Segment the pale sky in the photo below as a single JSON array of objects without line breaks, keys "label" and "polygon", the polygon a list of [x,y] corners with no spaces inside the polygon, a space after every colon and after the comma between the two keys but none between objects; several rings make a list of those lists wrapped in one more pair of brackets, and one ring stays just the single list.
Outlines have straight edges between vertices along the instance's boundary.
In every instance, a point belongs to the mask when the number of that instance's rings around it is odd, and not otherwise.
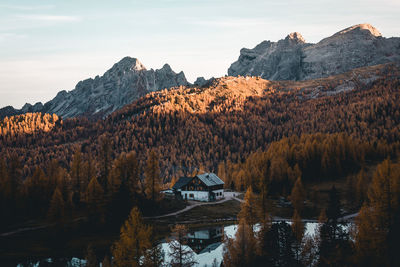
[{"label": "pale sky", "polygon": [[183,71],[191,83],[199,76],[210,77],[219,77],[225,75],[231,63],[237,60],[240,49],[244,47],[251,48],[264,40],[276,41],[285,37],[288,33],[296,31],[301,33],[307,42],[316,42],[345,28],[360,23],[370,23],[378,29],[384,37],[400,36],[400,0],[394,0],[273,0],[247,1],[235,0],[93,0],[34,0],[0,0],[0,107],[11,105],[20,109],[24,103],[46,102],[50,100],[61,90],[71,91],[79,80],[101,75],[124,56],[136,57],[149,69],[161,68],[165,63],[169,63],[175,72]]}]

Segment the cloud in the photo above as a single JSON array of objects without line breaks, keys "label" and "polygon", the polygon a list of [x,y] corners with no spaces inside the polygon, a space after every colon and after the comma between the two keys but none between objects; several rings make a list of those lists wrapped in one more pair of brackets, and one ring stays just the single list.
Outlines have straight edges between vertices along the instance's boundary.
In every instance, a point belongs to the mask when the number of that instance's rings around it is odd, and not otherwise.
[{"label": "cloud", "polygon": [[31,11],[36,10],[43,10],[52,9],[56,6],[52,5],[39,5],[35,6],[27,5],[14,5],[0,4],[0,8],[4,8],[8,9],[19,10]]},{"label": "cloud", "polygon": [[40,21],[59,22],[76,22],[81,21],[81,18],[79,17],[74,16],[58,15],[49,15],[44,14],[40,15],[17,15],[15,16],[19,19],[36,21]]},{"label": "cloud", "polygon": [[258,19],[236,18],[231,18],[217,19],[201,20],[189,18],[185,18],[185,20],[189,23],[194,25],[207,26],[221,27],[226,28],[247,27],[256,26],[267,25],[270,23],[264,19]]},{"label": "cloud", "polygon": [[10,33],[1,33],[0,31],[0,43],[4,42],[8,40],[22,39],[27,37],[28,36],[24,34]]}]

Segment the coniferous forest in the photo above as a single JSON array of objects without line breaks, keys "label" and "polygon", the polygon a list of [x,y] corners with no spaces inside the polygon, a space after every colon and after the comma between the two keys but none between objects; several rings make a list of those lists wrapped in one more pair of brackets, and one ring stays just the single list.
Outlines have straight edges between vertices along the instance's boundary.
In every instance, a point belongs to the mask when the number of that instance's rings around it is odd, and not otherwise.
[{"label": "coniferous forest", "polygon": [[[50,227],[61,238],[75,232],[86,231],[105,233],[111,228],[117,236],[103,258],[97,256],[94,247],[88,247],[84,253],[87,266],[132,266],[162,266],[164,255],[158,243],[160,236],[156,229],[146,218],[171,212],[184,208],[187,203],[171,198],[166,198],[160,191],[169,188],[181,177],[203,172],[214,172],[225,182],[225,189],[245,193],[237,217],[238,228],[234,238],[226,237],[222,266],[400,266],[397,243],[400,238],[400,77],[396,68],[387,66],[381,69],[379,78],[368,85],[360,85],[351,90],[330,95],[322,93],[332,89],[332,80],[319,80],[321,96],[312,97],[313,91],[306,84],[289,85],[283,82],[270,82],[257,77],[226,77],[217,79],[202,87],[182,86],[148,94],[103,119],[93,120],[84,117],[64,119],[54,114],[30,113],[3,118],[0,123],[0,230],[7,232],[31,222]],[[196,263],[190,251],[185,250],[185,235],[188,231],[187,226],[178,224],[173,228],[170,241],[171,266],[192,266]],[[290,222],[272,220],[271,199],[281,198],[291,201]],[[315,237],[306,236],[303,219],[319,218]],[[321,194],[309,189],[323,184],[331,186]],[[352,222],[342,219],[351,212],[357,214]],[[336,189],[335,184],[343,185]]]}]

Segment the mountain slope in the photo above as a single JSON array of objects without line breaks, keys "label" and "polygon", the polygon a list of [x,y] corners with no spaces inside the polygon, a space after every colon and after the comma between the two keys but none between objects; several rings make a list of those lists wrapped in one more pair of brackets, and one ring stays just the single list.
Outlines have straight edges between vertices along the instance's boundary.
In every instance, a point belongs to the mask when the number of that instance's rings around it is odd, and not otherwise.
[{"label": "mountain slope", "polygon": [[0,110],[0,116],[2,117],[29,112],[39,112],[54,113],[65,118],[84,116],[91,118],[96,118],[103,117],[107,115],[140,97],[150,92],[172,87],[183,85],[189,85],[183,72],[175,73],[167,63],[161,69],[155,70],[152,69],[148,70],[136,58],[126,57],[116,64],[102,76],[96,76],[93,80],[92,78],[81,81],[77,84],[74,90],[68,92],[64,91],[59,92],[55,98],[43,105],[40,103],[33,105],[27,104],[20,110],[16,110],[11,107],[7,107]]},{"label": "mountain slope", "polygon": [[22,156],[24,165],[28,166],[27,174],[33,173],[35,164],[45,165],[51,159],[57,159],[64,166],[69,166],[75,146],[81,147],[82,152],[99,157],[102,140],[108,140],[112,147],[112,156],[116,157],[121,152],[135,151],[140,162],[145,165],[147,152],[153,148],[160,157],[160,166],[163,177],[170,177],[203,166],[205,170],[216,171],[220,161],[240,162],[253,152],[268,147],[270,143],[288,136],[312,133],[336,133],[341,132],[364,141],[373,142],[380,140],[390,143],[397,142],[400,137],[400,80],[399,70],[389,64],[358,69],[341,75],[321,79],[302,81],[269,81],[255,77],[227,77],[215,79],[210,86],[200,87],[181,87],[149,93],[110,115],[104,120],[92,121],[82,118],[67,119],[47,132],[39,132],[35,135],[15,134],[9,133],[5,136],[0,136],[0,155],[15,153]]},{"label": "mountain slope", "polygon": [[228,74],[233,76],[242,75],[259,76],[265,79],[274,80],[303,80],[319,78],[342,73],[359,67],[370,66],[391,62],[396,62],[400,63],[400,38],[384,38],[377,29],[368,24],[360,24],[345,29],[315,44],[306,43],[303,37],[298,33],[292,33],[283,40],[276,42],[264,41],[252,49],[243,48],[240,52],[239,59],[231,65],[228,70]]}]

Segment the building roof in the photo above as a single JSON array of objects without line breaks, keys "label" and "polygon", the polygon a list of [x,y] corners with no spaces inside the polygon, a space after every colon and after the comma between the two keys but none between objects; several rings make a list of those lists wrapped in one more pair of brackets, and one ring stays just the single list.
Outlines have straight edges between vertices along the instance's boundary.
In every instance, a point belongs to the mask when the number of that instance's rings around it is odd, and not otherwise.
[{"label": "building roof", "polygon": [[172,188],[175,189],[179,189],[188,184],[193,178],[191,177],[180,177],[178,181],[174,184]]},{"label": "building roof", "polygon": [[205,174],[200,174],[196,176],[207,186],[222,185],[225,183],[215,174],[213,173],[203,173]]}]

